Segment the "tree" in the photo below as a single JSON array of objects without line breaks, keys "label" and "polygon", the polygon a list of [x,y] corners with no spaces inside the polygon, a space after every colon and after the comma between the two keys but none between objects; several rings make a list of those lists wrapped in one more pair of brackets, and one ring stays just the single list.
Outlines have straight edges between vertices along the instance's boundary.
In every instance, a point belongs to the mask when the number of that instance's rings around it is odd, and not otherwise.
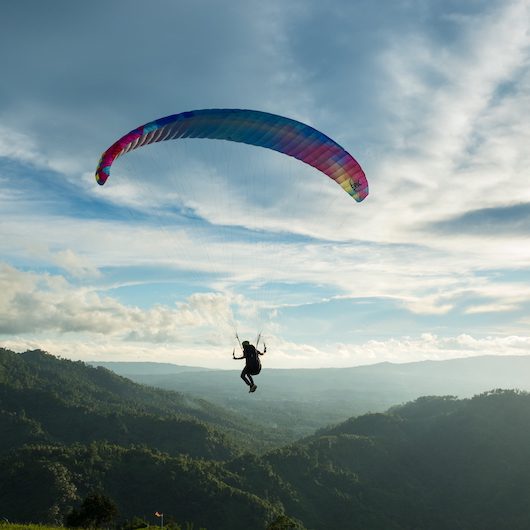
[{"label": "tree", "polygon": [[75,509],[67,516],[66,523],[67,526],[82,527],[99,527],[106,523],[110,522],[116,517],[118,512],[117,507],[113,500],[103,494],[95,493],[86,497],[79,509]]},{"label": "tree", "polygon": [[305,530],[305,527],[297,520],[285,515],[281,515],[274,520],[267,528],[267,530]]}]

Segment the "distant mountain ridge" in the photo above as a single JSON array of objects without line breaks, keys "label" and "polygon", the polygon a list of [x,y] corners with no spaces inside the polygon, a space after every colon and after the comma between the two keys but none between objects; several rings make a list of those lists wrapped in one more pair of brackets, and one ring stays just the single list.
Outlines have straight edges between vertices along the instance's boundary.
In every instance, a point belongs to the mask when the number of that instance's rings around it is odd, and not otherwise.
[{"label": "distant mountain ridge", "polygon": [[196,372],[209,371],[210,369],[206,368],[172,364],[173,363],[141,362],[143,361],[133,362],[107,361],[87,361],[86,364],[93,366],[101,366],[117,373],[123,376],[138,374],[147,374],[151,375],[168,374],[175,374],[185,372]]},{"label": "distant mountain ridge", "polygon": [[[485,390],[493,387],[530,389],[530,355],[506,356],[485,355],[479,356],[441,360],[428,360],[405,363],[397,363],[385,362],[359,366],[339,368],[307,368],[283,369],[267,368],[264,360],[264,373],[270,375],[269,379],[274,385],[278,381],[292,381],[294,376],[304,383],[318,384],[323,387],[330,386],[327,382],[332,380],[334,384],[354,381],[358,377],[367,378],[392,378],[394,382],[408,379],[417,383],[423,378],[423,385],[427,390],[429,385],[436,385],[435,389],[444,392],[456,388],[459,394],[471,395],[476,393],[474,386],[486,386]],[[234,370],[219,370],[199,367],[175,365],[170,363],[89,361],[92,366],[103,366],[121,375],[156,376],[164,377],[180,374],[182,382],[190,376],[195,380],[205,377],[204,371],[209,373],[205,376],[210,380],[221,379],[233,379]],[[465,388],[458,385],[465,384]]]},{"label": "distant mountain ridge", "polygon": [[246,390],[236,370],[208,370],[194,369],[184,372],[163,373],[153,374],[150,364],[142,374],[141,362],[134,373],[125,373],[128,364],[114,363],[112,369],[138,382],[165,389],[177,391],[205,399],[251,418],[270,431],[280,429],[285,433],[292,432],[292,439],[307,435],[319,428],[342,421],[349,417],[370,412],[381,412],[399,403],[407,402],[426,395],[469,397],[496,388],[530,390],[530,356],[479,356],[437,361],[422,361],[398,364],[387,362],[350,368],[292,369],[267,369],[267,359],[263,358],[263,370],[256,380],[258,389],[251,399],[246,399]]}]

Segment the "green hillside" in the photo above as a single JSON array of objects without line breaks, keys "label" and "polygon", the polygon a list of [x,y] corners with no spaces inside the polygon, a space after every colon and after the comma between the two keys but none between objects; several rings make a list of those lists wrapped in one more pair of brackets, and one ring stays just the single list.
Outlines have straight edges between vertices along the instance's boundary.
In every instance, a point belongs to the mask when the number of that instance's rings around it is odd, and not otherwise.
[{"label": "green hillside", "polygon": [[[163,511],[168,522],[193,524],[194,529],[222,530],[271,529],[412,530],[525,530],[530,528],[530,394],[514,390],[495,390],[462,400],[454,397],[423,397],[381,413],[365,414],[324,429],[294,443],[273,450],[250,453],[230,440],[231,433],[207,421],[208,403],[136,385],[108,372],[36,352],[18,355],[4,350],[1,357],[0,402],[2,445],[0,456],[0,517],[9,521],[60,524],[94,492],[110,498],[118,511],[112,523],[124,528],[134,517],[149,518],[156,511]],[[227,414],[225,422],[235,421],[236,416]],[[85,421],[75,420],[76,411]]]},{"label": "green hillside", "polygon": [[83,363],[60,359],[38,350],[19,354],[0,348],[0,428],[4,435],[0,439],[0,453],[27,442],[52,443],[85,443],[102,440],[120,444],[141,444],[173,454],[185,453],[193,456],[222,459],[235,455],[242,449],[258,449],[278,443],[275,433],[270,434],[258,428],[250,421],[204,400],[173,392],[146,387],[119,376],[104,368],[94,368]]},{"label": "green hillside", "polygon": [[370,414],[351,419],[335,427],[324,430],[300,443],[268,454],[265,458],[284,481],[288,482],[299,496],[295,503],[285,502],[285,508],[312,528],[408,529],[413,528],[446,529],[530,529],[530,513],[527,508],[530,497],[530,394],[498,390],[463,400],[447,397],[424,397],[383,414]]}]

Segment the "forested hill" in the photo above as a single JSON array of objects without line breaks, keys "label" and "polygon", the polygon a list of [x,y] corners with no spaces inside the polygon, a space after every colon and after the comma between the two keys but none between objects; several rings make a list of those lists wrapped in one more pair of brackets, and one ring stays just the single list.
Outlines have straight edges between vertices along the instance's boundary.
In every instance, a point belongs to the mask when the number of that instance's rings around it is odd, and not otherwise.
[{"label": "forested hill", "polygon": [[495,390],[462,400],[451,397],[423,397],[381,413],[363,415],[319,431],[301,441],[260,454],[238,453],[225,434],[189,416],[194,409],[209,414],[206,404],[175,394],[140,387],[107,372],[38,352],[21,354],[0,350],[0,516],[13,521],[66,523],[68,514],[93,492],[101,493],[117,505],[116,523],[162,510],[167,521],[193,522],[195,528],[211,530],[283,529],[400,530],[527,530],[530,526],[530,394],[514,390]]},{"label": "forested hill", "polygon": [[384,413],[363,415],[321,432],[289,447],[269,453],[264,459],[297,494],[295,502],[284,501],[285,508],[311,528],[371,529],[400,530],[410,529],[449,530],[526,530],[530,528],[530,394],[521,392],[496,390],[462,401],[451,397],[424,397]]},{"label": "forested hill", "polygon": [[[146,387],[119,376],[104,368],[94,368],[83,363],[60,359],[39,350],[19,354],[0,348],[0,452],[28,442],[84,443],[100,440],[121,444],[143,444],[173,454],[185,453],[194,456],[221,459],[234,455],[247,445],[266,437],[263,433],[238,416],[201,399],[189,397],[179,393]],[[237,438],[237,448],[231,438]]]}]

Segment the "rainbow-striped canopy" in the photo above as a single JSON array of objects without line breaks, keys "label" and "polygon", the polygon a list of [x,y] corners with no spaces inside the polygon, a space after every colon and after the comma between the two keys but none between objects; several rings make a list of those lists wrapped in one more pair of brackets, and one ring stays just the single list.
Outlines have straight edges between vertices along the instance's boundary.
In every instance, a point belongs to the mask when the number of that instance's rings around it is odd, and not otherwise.
[{"label": "rainbow-striped canopy", "polygon": [[206,109],[179,113],[158,119],[137,128],[122,137],[103,153],[96,171],[96,180],[102,186],[109,177],[112,164],[117,157],[141,146],[161,141],[182,138],[203,138],[233,141],[268,148],[296,158],[314,167],[335,181],[359,203],[368,195],[368,184],[365,174],[357,161],[335,141],[312,127],[292,119],[260,111],[235,109]]}]

